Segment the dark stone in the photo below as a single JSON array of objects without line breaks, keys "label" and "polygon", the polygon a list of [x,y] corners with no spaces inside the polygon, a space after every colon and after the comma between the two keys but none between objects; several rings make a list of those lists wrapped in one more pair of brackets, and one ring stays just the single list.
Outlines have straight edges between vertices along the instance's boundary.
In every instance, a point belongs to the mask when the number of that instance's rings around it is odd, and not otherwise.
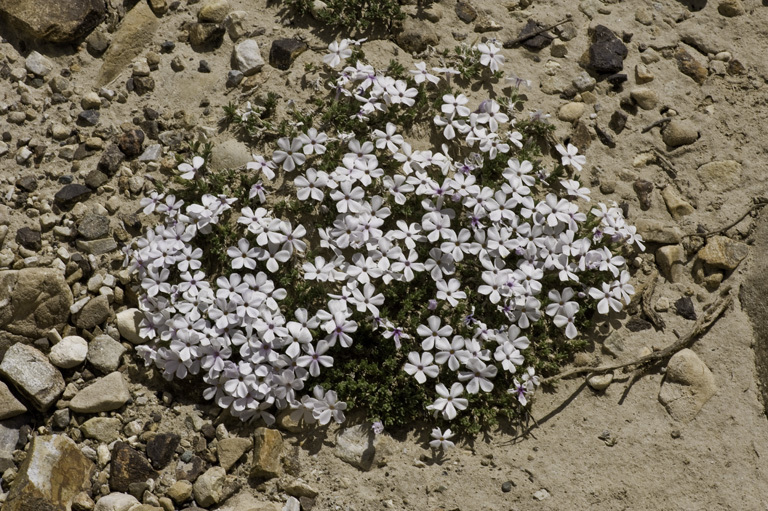
[{"label": "dark stone", "polygon": [[686,296],[681,298],[675,302],[676,313],[680,316],[686,319],[692,320],[696,320],[697,317],[692,299]]},{"label": "dark stone", "polygon": [[101,186],[108,182],[109,178],[106,174],[98,170],[94,169],[86,176],[85,180],[85,184],[90,188],[94,190],[98,189]]},{"label": "dark stone", "polygon": [[88,127],[97,125],[99,121],[100,116],[99,111],[95,110],[85,110],[83,111],[79,112],[77,122],[79,125]]},{"label": "dark stone", "polygon": [[107,175],[113,175],[119,169],[120,165],[125,159],[125,155],[117,144],[110,144],[102,154],[101,158],[97,166],[97,169]]},{"label": "dark stone", "polygon": [[459,0],[456,5],[455,10],[458,17],[464,22],[468,24],[472,22],[477,18],[478,14],[476,9],[470,3],[465,1]]},{"label": "dark stone", "polygon": [[283,70],[288,70],[296,57],[308,49],[307,43],[298,39],[292,38],[273,40],[269,55],[269,63],[274,67]]},{"label": "dark stone", "polygon": [[194,23],[189,31],[189,42],[195,50],[202,50],[217,47],[222,44],[226,30],[224,26],[216,23]]},{"label": "dark stone", "polygon": [[728,64],[726,70],[729,76],[737,76],[742,75],[746,73],[746,69],[740,61],[736,59],[731,59]]},{"label": "dark stone", "polygon": [[118,144],[119,149],[123,152],[123,154],[129,158],[135,157],[141,154],[143,149],[142,145],[146,136],[143,131],[138,129],[133,129],[124,133],[119,137]]},{"label": "dark stone", "polygon": [[69,102],[68,101],[67,97],[60,93],[57,92],[52,94],[51,99],[51,103],[54,105],[61,104]]},{"label": "dark stone", "polygon": [[592,140],[589,130],[585,123],[581,121],[577,121],[573,127],[570,143],[576,146],[581,154],[584,154],[590,145]]},{"label": "dark stone", "polygon": [[99,57],[106,51],[110,44],[109,38],[101,31],[95,31],[86,39],[86,49],[93,57]]},{"label": "dark stone", "polygon": [[210,423],[205,423],[202,428],[201,431],[206,439],[211,440],[215,439],[216,437],[216,431],[214,426]]},{"label": "dark stone", "polygon": [[162,43],[161,44],[161,48],[160,46],[161,53],[171,53],[175,48],[176,44],[172,41],[167,40]]},{"label": "dark stone", "polygon": [[65,43],[75,41],[85,36],[103,20],[106,14],[105,0],[8,0],[0,2],[0,16],[8,23],[21,31],[23,35],[38,40],[54,43]]},{"label": "dark stone", "polygon": [[172,60],[170,64],[171,67],[174,72],[179,72],[184,70],[185,66],[182,60],[179,56],[175,56]]},{"label": "dark stone", "polygon": [[517,485],[512,481],[507,481],[503,483],[501,488],[503,493],[507,493],[511,492],[512,488]]},{"label": "dark stone", "polygon": [[88,240],[100,239],[106,237],[109,233],[110,224],[109,220],[106,216],[89,213],[84,216],[80,221],[77,228],[81,237]]},{"label": "dark stone", "polygon": [[78,265],[78,267],[82,270],[83,274],[83,278],[87,279],[92,276],[93,270],[89,260],[86,257],[79,253],[74,253],[71,257],[71,261]]},{"label": "dark stone", "polygon": [[140,482],[134,482],[129,485],[129,494],[136,498],[137,500],[141,501],[145,491],[150,490],[150,485],[145,481]]},{"label": "dark stone", "polygon": [[602,129],[599,125],[595,124],[595,131],[600,142],[608,147],[613,148],[616,146],[615,142],[612,136],[606,131]]},{"label": "dark stone", "polygon": [[138,216],[134,213],[124,213],[120,215],[120,218],[123,222],[126,228],[132,229],[137,231],[141,229],[142,225],[141,221]]},{"label": "dark stone", "polygon": [[315,503],[315,499],[309,497],[303,496],[299,498],[300,502],[301,510],[304,511],[309,511],[314,508]]},{"label": "dark stone", "polygon": [[199,456],[193,456],[187,461],[180,460],[177,465],[176,474],[176,480],[184,479],[194,483],[198,476],[204,472],[206,464]]},{"label": "dark stone", "polygon": [[157,120],[160,115],[160,113],[156,110],[150,107],[146,106],[145,106],[143,110],[144,115],[146,120],[151,120],[149,121]]},{"label": "dark stone", "polygon": [[159,134],[159,125],[158,121],[152,120],[145,120],[138,123],[148,139],[156,140]]},{"label": "dark stone", "polygon": [[16,242],[22,246],[30,250],[37,251],[42,248],[42,243],[41,232],[32,230],[28,227],[21,227],[16,234]]},{"label": "dark stone", "polygon": [[22,190],[28,192],[34,192],[37,188],[37,179],[33,176],[24,176],[18,179],[17,178],[15,185]]},{"label": "dark stone", "polygon": [[205,60],[200,60],[199,63],[198,71],[201,73],[209,73],[211,72],[211,68],[209,63]]},{"label": "dark stone", "polygon": [[589,68],[599,74],[612,74],[619,73],[623,67],[623,61],[626,57],[628,52],[626,47],[622,41],[609,29],[602,25],[597,25],[592,35],[592,41],[589,51]]},{"label": "dark stone", "polygon": [[616,110],[612,115],[609,123],[609,127],[617,134],[619,134],[625,129],[628,118],[627,114],[620,110]]},{"label": "dark stone", "polygon": [[55,194],[54,199],[55,203],[63,207],[70,207],[79,202],[86,200],[90,197],[91,191],[88,187],[80,184],[73,183],[65,186]]},{"label": "dark stone", "polygon": [[133,84],[133,89],[137,95],[141,96],[150,92],[154,91],[155,87],[155,83],[154,79],[150,76],[137,76],[132,78]]},{"label": "dark stone", "polygon": [[126,442],[116,442],[113,449],[109,482],[110,488],[113,492],[128,492],[131,483],[143,482],[149,479],[156,479],[158,475],[144,455],[132,448]]},{"label": "dark stone", "polygon": [[639,199],[641,210],[645,211],[649,210],[652,204],[652,193],[654,189],[653,183],[642,179],[638,179],[634,182],[633,187]]},{"label": "dark stone", "polygon": [[[536,51],[543,49],[551,43],[554,38],[552,35],[547,32],[542,33],[528,38],[522,41],[521,45],[531,50]],[[518,35],[518,40],[531,35],[545,27],[545,26],[533,20],[529,19],[527,23],[523,28]]]},{"label": "dark stone", "polygon": [[237,70],[230,70],[227,75],[226,88],[232,88],[237,87],[241,83],[244,78],[244,74]]},{"label": "dark stone", "polygon": [[92,154],[92,152],[88,150],[85,144],[79,144],[73,155],[73,160],[78,161],[82,160],[86,158]]},{"label": "dark stone", "polygon": [[647,330],[652,328],[652,324],[649,322],[637,316],[630,319],[626,324],[627,329],[632,332],[637,332]]},{"label": "dark stone", "polygon": [[674,55],[678,65],[678,69],[683,73],[690,77],[697,83],[701,85],[705,82],[708,76],[708,70],[688,53],[684,48],[678,48]]},{"label": "dark stone", "polygon": [[177,434],[173,433],[161,433],[156,435],[147,442],[146,449],[147,455],[150,460],[153,467],[159,471],[169,464],[180,442],[181,437]]}]

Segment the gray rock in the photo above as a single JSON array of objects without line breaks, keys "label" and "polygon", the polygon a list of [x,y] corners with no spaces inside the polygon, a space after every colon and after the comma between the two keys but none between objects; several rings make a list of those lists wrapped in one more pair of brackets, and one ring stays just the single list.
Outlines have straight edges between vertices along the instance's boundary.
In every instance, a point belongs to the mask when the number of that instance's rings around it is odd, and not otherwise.
[{"label": "gray rock", "polygon": [[252,442],[250,438],[244,438],[235,437],[231,438],[226,438],[219,440],[217,447],[217,453],[220,466],[228,472],[247,451],[251,448]]},{"label": "gray rock", "polygon": [[88,351],[88,343],[84,338],[74,335],[65,337],[51,348],[48,357],[51,363],[57,367],[67,369],[75,367],[85,361]]},{"label": "gray rock", "polygon": [[97,169],[107,175],[113,175],[120,168],[120,164],[125,160],[125,155],[119,148],[117,144],[111,144],[106,147],[97,166]]},{"label": "gray rock", "polygon": [[74,411],[80,413],[97,413],[115,410],[123,406],[131,398],[128,386],[122,374],[118,372],[114,372],[97,380],[93,383],[78,392],[69,403],[69,408]]},{"label": "gray rock", "polygon": [[[27,408],[14,396],[6,384],[0,381],[0,420],[3,420],[18,416],[26,412]],[[0,449],[3,443],[0,441]],[[0,439],[2,441],[2,435],[0,435]],[[1,466],[0,470],[4,470]]]},{"label": "gray rock", "polygon": [[302,53],[309,48],[307,43],[297,38],[286,38],[282,39],[274,40],[271,46],[269,54],[269,61],[270,65],[278,69],[285,70],[289,69],[294,60]]},{"label": "gray rock", "polygon": [[619,73],[623,67],[623,61],[627,54],[627,49],[623,42],[609,29],[602,25],[597,25],[592,35],[592,42],[589,49],[589,67],[598,74],[610,74]]},{"label": "gray rock", "polygon": [[477,10],[472,4],[468,2],[463,0],[459,0],[456,4],[455,11],[460,20],[468,24],[472,22],[477,18],[478,14]]},{"label": "gray rock", "polygon": [[668,123],[662,132],[662,139],[667,146],[676,147],[692,144],[698,140],[699,136],[699,132],[697,127],[692,121],[674,119]]},{"label": "gray rock", "polygon": [[253,160],[251,152],[247,145],[233,138],[232,138],[215,145],[212,150],[211,157],[211,163],[214,168],[223,169],[235,169],[243,167]]},{"label": "gray rock", "polygon": [[91,33],[90,35],[86,40],[86,47],[89,53],[95,57],[100,57],[108,48],[111,42],[110,38],[101,30],[98,30]]},{"label": "gray rock", "polygon": [[161,159],[163,152],[163,148],[161,144],[154,144],[147,147],[142,154],[138,157],[138,161],[143,161],[147,162],[152,161],[157,161]]},{"label": "gray rock", "polygon": [[0,328],[13,334],[34,339],[42,337],[52,328],[61,329],[68,320],[73,299],[71,291],[60,271],[47,268],[26,268],[21,270],[0,271]]},{"label": "gray rock", "polygon": [[247,39],[234,46],[233,50],[232,58],[233,60],[233,66],[245,76],[250,76],[261,70],[265,64],[265,62],[261,55],[258,43],[252,39]]},{"label": "gray rock", "polygon": [[25,66],[28,71],[40,77],[45,77],[53,70],[53,63],[43,55],[36,51],[32,51],[27,57],[25,61]]},{"label": "gray rock", "polygon": [[80,328],[86,330],[91,330],[97,326],[103,324],[108,318],[110,314],[109,298],[105,295],[100,295],[90,300],[82,309],[75,320],[75,325]]},{"label": "gray rock", "polygon": [[132,508],[137,506],[141,503],[136,498],[129,494],[125,493],[110,493],[110,494],[103,496],[96,504],[93,511],[128,511]]},{"label": "gray rock", "polygon": [[103,215],[88,213],[80,221],[77,228],[79,235],[88,240],[93,240],[103,238],[109,234],[110,226],[109,218]]},{"label": "gray rock", "polygon": [[21,31],[24,36],[34,39],[54,43],[65,43],[74,41],[86,35],[103,20],[106,13],[105,4],[102,0],[69,0],[65,2],[58,0],[14,0],[0,3],[0,14],[12,25]]},{"label": "gray rock", "polygon": [[683,349],[670,358],[663,384],[659,393],[659,399],[673,419],[684,422],[688,422],[696,416],[704,405],[717,391],[715,380],[710,370],[691,349]]},{"label": "gray rock", "polygon": [[301,504],[297,498],[290,496],[287,500],[285,504],[282,509],[282,511],[301,511]]},{"label": "gray rock", "polygon": [[23,395],[30,400],[35,408],[41,411],[46,411],[60,397],[64,390],[65,384],[61,373],[51,364],[43,353],[33,347],[17,343],[10,347],[6,352],[0,367],[0,373]]},{"label": "gray rock", "polygon": [[54,201],[60,206],[66,208],[71,207],[80,202],[87,200],[91,194],[91,190],[86,186],[76,183],[72,183],[66,185],[54,195]]},{"label": "gray rock", "polygon": [[85,181],[86,185],[93,190],[96,190],[100,187],[105,184],[109,181],[109,177],[101,171],[94,169],[86,176]]},{"label": "gray rock", "polygon": [[439,35],[429,23],[411,18],[407,18],[403,23],[403,29],[396,37],[397,44],[405,50],[409,52],[419,53],[427,49],[428,46],[436,46],[439,41]]},{"label": "gray rock", "polygon": [[76,495],[91,488],[90,478],[95,465],[85,457],[73,440],[64,435],[53,435],[51,436],[35,436],[3,506],[3,511],[60,510],[70,510]]},{"label": "gray rock", "polygon": [[56,410],[53,415],[53,425],[60,429],[64,429],[70,424],[71,420],[71,415],[69,409],[65,408],[64,409]]},{"label": "gray rock", "polygon": [[586,92],[594,90],[596,84],[596,80],[586,72],[582,71],[572,81],[573,86],[577,89],[578,92]]},{"label": "gray rock", "polygon": [[126,13],[113,37],[112,42],[104,55],[102,63],[97,80],[99,86],[105,85],[113,80],[133,62],[143,51],[152,46],[153,37],[159,26],[159,21],[152,11],[147,2],[137,2],[131,10]]},{"label": "gray rock", "polygon": [[[17,464],[14,460],[14,451],[19,447],[25,446],[26,440],[20,442],[22,436],[21,431],[22,428],[29,429],[30,417],[21,415],[23,416],[17,416],[11,419],[0,421],[0,469],[4,472],[10,468],[17,469]],[[24,437],[28,436],[25,432]]]},{"label": "gray rock", "polygon": [[16,242],[23,247],[33,251],[39,251],[42,247],[42,238],[40,230],[33,230],[28,227],[21,227],[16,234]]},{"label": "gray rock", "polygon": [[99,110],[82,110],[78,115],[78,124],[82,126],[89,127],[95,126],[99,123],[100,115]]},{"label": "gray rock", "polygon": [[86,438],[94,439],[103,443],[110,443],[120,438],[120,432],[122,424],[119,418],[105,417],[94,417],[83,423],[80,428]]},{"label": "gray rock", "polygon": [[213,506],[222,502],[222,491],[224,487],[226,478],[226,472],[224,468],[220,467],[212,467],[200,476],[193,485],[193,493],[196,501],[199,505],[207,507]]},{"label": "gray rock", "polygon": [[526,25],[520,31],[517,38],[520,39],[527,36],[528,38],[522,41],[521,45],[531,50],[536,51],[543,49],[550,44],[554,38],[552,35],[545,31],[531,37],[529,37],[545,27],[545,26],[531,19],[529,19]]},{"label": "gray rock", "polygon": [[242,82],[244,78],[244,74],[240,71],[236,70],[230,70],[227,75],[226,88],[232,88],[236,87]]},{"label": "gray rock", "polygon": [[376,451],[375,444],[376,437],[369,423],[365,423],[344,429],[337,437],[336,446],[334,453],[340,459],[356,467],[366,471],[370,470],[372,466]]},{"label": "gray rock", "polygon": [[88,254],[96,255],[100,255],[115,251],[118,247],[117,242],[112,237],[94,240],[77,240],[76,245],[78,249]]},{"label": "gray rock", "polygon": [[108,335],[98,335],[88,345],[87,361],[102,373],[109,373],[117,370],[119,366],[122,355],[127,351],[123,345]]},{"label": "gray rock", "polygon": [[122,338],[135,345],[143,344],[147,341],[139,336],[140,323],[144,316],[140,310],[135,308],[129,308],[117,314],[116,319],[118,330]]}]

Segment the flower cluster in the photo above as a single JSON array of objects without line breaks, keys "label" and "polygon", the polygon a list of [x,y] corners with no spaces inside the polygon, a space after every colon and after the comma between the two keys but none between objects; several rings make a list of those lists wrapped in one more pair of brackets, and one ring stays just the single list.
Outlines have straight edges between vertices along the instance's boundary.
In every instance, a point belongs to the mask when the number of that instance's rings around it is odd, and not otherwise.
[{"label": "flower cluster", "polygon": [[[204,395],[243,420],[259,417],[273,423],[272,410],[288,408],[308,422],[343,422],[345,406],[334,391],[315,386],[311,394],[300,395],[309,381],[334,364],[334,352],[354,345],[362,331],[373,332],[372,342],[391,343],[408,353],[402,369],[419,383],[434,387],[436,399],[425,408],[449,421],[468,408],[470,396],[492,392],[499,383],[524,407],[539,381],[525,354],[542,330],[571,340],[579,335],[579,315],[588,303],[602,313],[621,310],[634,292],[620,247],[643,243],[617,207],[601,204],[584,214],[578,204],[590,201],[589,192],[575,177],[587,161],[573,145],[556,146],[562,160],[548,173],[540,162],[519,158],[526,141],[504,101],[488,98],[476,103],[446,85],[454,70],[417,63],[407,79],[394,79],[361,60],[335,73],[330,83],[335,100],[355,103],[353,118],[367,128],[354,133],[324,132],[306,125],[293,136],[281,137],[271,155],[256,155],[246,169],[258,176],[244,205],[225,195],[204,195],[198,203],[185,205],[174,196],[155,193],[142,201],[145,213],[162,213],[164,222],[148,232],[127,255],[141,282],[142,336],[150,342],[138,348],[147,362],[157,365],[168,379],[200,373],[208,387]],[[234,214],[242,235],[228,250],[231,271],[214,279],[202,271],[200,241],[227,211]],[[442,139],[439,148],[407,139],[402,127],[388,121],[393,112],[407,110],[428,93],[440,99],[430,123]],[[280,172],[293,187],[296,198],[314,208],[312,221],[305,225],[276,215],[267,205],[268,184]],[[275,277],[289,268],[296,268],[304,282],[320,288],[326,299],[286,310],[281,304],[293,290],[277,287]],[[480,64],[495,74],[505,62],[500,49],[491,42],[477,46]],[[353,41],[332,42],[324,63],[337,69],[351,56]],[[424,290],[430,298],[406,311],[390,297],[393,289],[406,294],[412,289]],[[202,160],[179,166],[183,179],[192,179]],[[437,430],[433,446],[449,446],[451,433]]]}]

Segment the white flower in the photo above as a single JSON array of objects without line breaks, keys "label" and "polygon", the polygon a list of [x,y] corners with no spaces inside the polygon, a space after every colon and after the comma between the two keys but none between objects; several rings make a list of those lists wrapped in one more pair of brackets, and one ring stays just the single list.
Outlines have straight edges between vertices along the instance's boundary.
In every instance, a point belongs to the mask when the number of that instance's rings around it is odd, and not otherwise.
[{"label": "white flower", "polygon": [[556,149],[562,157],[561,159],[563,166],[572,166],[575,170],[580,171],[582,170],[582,166],[586,164],[586,157],[582,155],[578,155],[578,148],[572,144],[569,143],[566,149],[562,144],[556,144]]},{"label": "white flower", "polygon": [[466,299],[467,295],[464,291],[459,291],[460,287],[460,282],[456,279],[451,279],[447,283],[441,279],[435,283],[438,290],[436,296],[438,300],[446,300],[454,307],[458,305],[458,300]]},{"label": "white flower", "polygon": [[323,57],[323,62],[334,68],[338,67],[342,60],[348,59],[352,54],[352,50],[349,46],[350,40],[346,39],[343,39],[339,42],[334,41],[328,45],[329,54],[328,54]]},{"label": "white flower", "polygon": [[447,94],[442,97],[444,103],[441,107],[441,111],[449,116],[455,113],[460,116],[467,117],[470,115],[470,111],[468,107],[465,106],[469,101],[467,97],[462,94],[455,96],[451,94]]},{"label": "white flower", "polygon": [[414,64],[416,69],[408,71],[414,75],[414,80],[417,84],[421,84],[426,80],[436,85],[439,81],[438,77],[429,73],[426,69],[426,64],[423,62],[418,62]]},{"label": "white flower", "polygon": [[195,156],[192,161],[192,165],[185,162],[179,165],[178,168],[182,173],[180,177],[183,179],[190,180],[195,179],[198,170],[204,165],[205,161],[201,156]]},{"label": "white flower", "polygon": [[286,137],[281,137],[277,142],[280,149],[273,152],[273,160],[277,163],[281,163],[284,170],[289,172],[294,170],[297,165],[302,165],[306,160],[306,155],[302,152],[303,145],[301,139],[295,137],[292,141]]},{"label": "white flower", "polygon": [[322,202],[325,196],[322,189],[326,187],[328,183],[328,175],[323,171],[318,171],[313,168],[308,168],[304,175],[298,177],[294,180],[294,184],[297,190],[297,196],[300,200],[304,201],[311,197],[314,201]]},{"label": "white flower", "polygon": [[408,361],[404,366],[404,371],[408,374],[414,376],[418,383],[422,384],[426,381],[427,377],[436,378],[439,373],[439,367],[433,364],[434,358],[432,354],[428,352],[423,352],[420,357],[417,352],[410,352],[408,356]]},{"label": "white flower", "polygon": [[427,409],[435,410],[435,416],[440,411],[444,419],[451,420],[456,417],[458,411],[466,409],[468,405],[468,400],[464,398],[460,398],[464,391],[462,383],[454,382],[451,387],[450,391],[441,383],[436,386],[436,392],[440,397],[431,405],[427,406]]},{"label": "white flower", "polygon": [[494,73],[498,71],[500,66],[504,64],[505,57],[500,53],[501,49],[490,43],[488,44],[481,43],[476,48],[481,52],[480,63],[483,65],[488,67]]},{"label": "white flower", "polygon": [[430,445],[434,450],[439,448],[444,450],[450,448],[455,447],[455,444],[449,440],[453,435],[450,429],[446,429],[443,433],[439,428],[433,428],[431,435],[433,439],[430,443]]}]

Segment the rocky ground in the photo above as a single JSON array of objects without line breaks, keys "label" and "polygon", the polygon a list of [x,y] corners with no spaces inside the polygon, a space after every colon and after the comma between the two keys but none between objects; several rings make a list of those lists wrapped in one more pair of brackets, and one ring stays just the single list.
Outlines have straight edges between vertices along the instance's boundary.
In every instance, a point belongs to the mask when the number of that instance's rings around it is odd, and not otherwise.
[{"label": "rocky ground", "polygon": [[182,509],[263,510],[480,509],[765,509],[768,505],[768,428],[761,394],[768,358],[765,268],[768,228],[758,209],[765,187],[768,8],[756,0],[680,1],[444,1],[405,6],[407,21],[363,46],[372,63],[384,66],[394,57],[406,66],[460,42],[507,41],[571,17],[570,21],[506,49],[508,71],[532,82],[527,105],[551,113],[558,140],[569,139],[588,156],[585,175],[597,199],[621,202],[648,243],[648,251],[633,262],[638,299],[629,316],[613,318],[614,333],[595,339],[592,350],[575,358],[574,366],[619,362],[668,347],[706,315],[705,306],[726,293],[734,302],[701,340],[636,378],[621,371],[588,382],[575,378],[539,395],[532,409],[539,425],[526,435],[504,430],[461,444],[441,459],[425,448],[426,429],[372,436],[367,425],[308,432],[284,417],[273,430],[225,420],[186,386],[166,383],[136,359],[135,299],[120,249],[148,225],[137,201],[176,166],[174,154],[195,138],[214,141],[213,166],[238,168],[251,159],[251,148],[218,128],[223,106],[272,91],[301,106],[314,92],[304,64],[320,62],[320,51],[335,37],[311,17],[295,18],[282,2],[236,0],[107,2],[76,0],[67,8],[54,8],[59,2],[20,0],[0,5],[0,339],[0,488],[3,510],[150,511]]}]

